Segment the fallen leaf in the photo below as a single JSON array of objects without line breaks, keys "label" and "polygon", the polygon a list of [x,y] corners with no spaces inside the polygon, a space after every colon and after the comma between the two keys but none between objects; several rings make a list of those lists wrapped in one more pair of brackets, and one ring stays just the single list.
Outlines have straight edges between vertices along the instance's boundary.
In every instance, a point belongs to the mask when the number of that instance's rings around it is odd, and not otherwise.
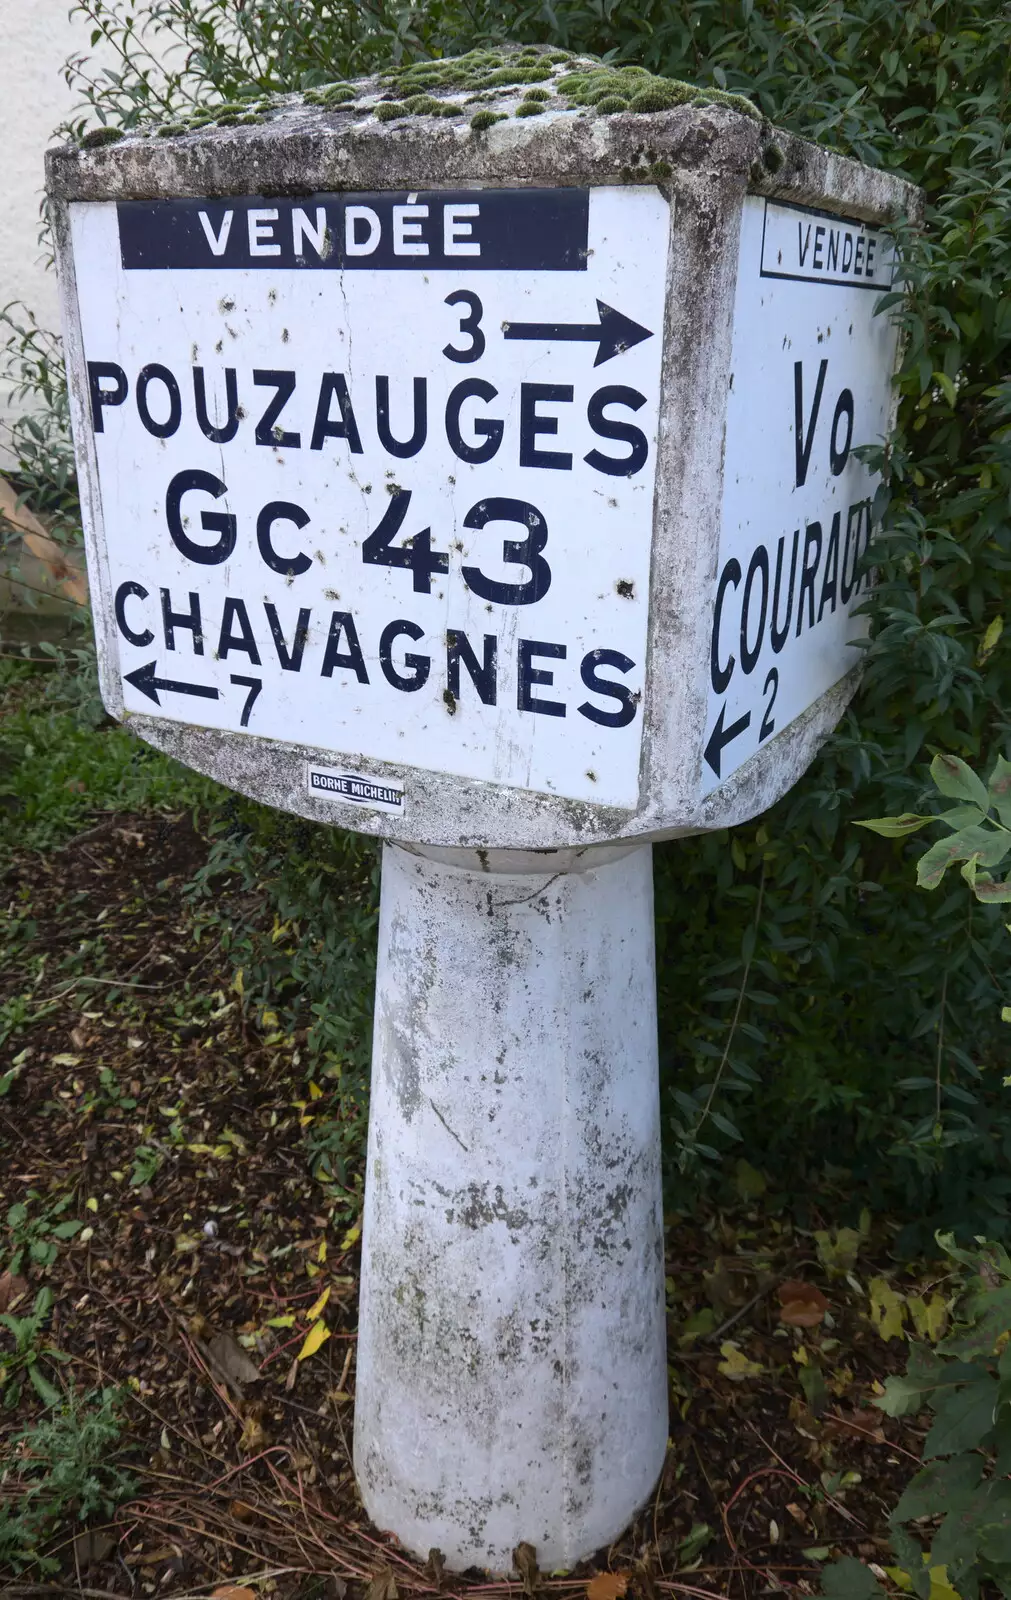
[{"label": "fallen leaf", "polygon": [[426,1574],[435,1585],[437,1590],[441,1590],[445,1577],[445,1559],[441,1550],[433,1546],[429,1551],[426,1566]]},{"label": "fallen leaf", "polygon": [[322,1320],[317,1320],[312,1326],[296,1358],[298,1362],[304,1361],[316,1353],[331,1336],[331,1331]]},{"label": "fallen leaf", "polygon": [[763,1366],[747,1358],[737,1345],[730,1341],[725,1341],[720,1347],[721,1355],[725,1358],[718,1365],[718,1371],[733,1382],[741,1382],[748,1378],[760,1376],[764,1371]]},{"label": "fallen leaf", "polygon": [[808,1328],[818,1326],[823,1320],[830,1305],[825,1295],[814,1285],[795,1280],[788,1280],[780,1284],[777,1292],[781,1308],[779,1314],[780,1321],[789,1326]]},{"label": "fallen leaf", "polygon": [[831,1436],[853,1438],[854,1433],[869,1437],[879,1443],[885,1443],[885,1436],[881,1421],[881,1413],[876,1409],[855,1409],[848,1413],[829,1413],[824,1422],[825,1432]]},{"label": "fallen leaf", "polygon": [[904,1296],[893,1288],[884,1277],[878,1276],[870,1280],[868,1287],[870,1298],[870,1315],[872,1324],[883,1339],[901,1338],[906,1308]]},{"label": "fallen leaf", "polygon": [[836,1233],[834,1239],[828,1231],[816,1230],[814,1234],[818,1259],[831,1278],[842,1277],[855,1267],[859,1250],[863,1240],[863,1233],[850,1228],[841,1228]]},{"label": "fallen leaf", "polygon": [[27,1290],[28,1285],[25,1278],[13,1275],[9,1270],[0,1275],[0,1314],[5,1313]]},{"label": "fallen leaf", "polygon": [[242,1501],[237,1499],[230,1502],[228,1508],[229,1514],[239,1522],[248,1523],[254,1520],[256,1514],[253,1507]]},{"label": "fallen leaf", "polygon": [[365,1600],[398,1600],[398,1592],[393,1571],[390,1565],[385,1565],[374,1574],[366,1588],[365,1595]]},{"label": "fallen leaf", "polygon": [[75,1535],[73,1542],[73,1551],[76,1563],[82,1568],[105,1560],[115,1548],[118,1541],[118,1536],[104,1529],[82,1531]]},{"label": "fallen leaf", "polygon": [[327,1303],[331,1293],[331,1287],[328,1285],[306,1314],[306,1320],[311,1323],[315,1321],[320,1315]]},{"label": "fallen leaf", "polygon": [[521,1579],[524,1594],[529,1597],[533,1597],[540,1581],[536,1550],[532,1545],[524,1541],[513,1550],[513,1563]]},{"label": "fallen leaf", "polygon": [[735,1185],[740,1196],[744,1200],[760,1198],[765,1192],[767,1188],[767,1183],[764,1175],[743,1158],[736,1161],[735,1168]]},{"label": "fallen leaf", "polygon": [[586,1586],[587,1600],[619,1600],[627,1591],[630,1575],[627,1571],[618,1573],[601,1573],[589,1580]]},{"label": "fallen leaf", "polygon": [[265,1448],[268,1441],[268,1436],[263,1425],[262,1408],[255,1408],[244,1420],[239,1442],[239,1448],[246,1455],[257,1454]]},{"label": "fallen leaf", "polygon": [[136,1551],[124,1557],[124,1563],[127,1567],[149,1565],[154,1566],[171,1559],[178,1554],[178,1547],[170,1545],[156,1547],[154,1551]]},{"label": "fallen leaf", "polygon": [[212,1591],[211,1600],[256,1600],[254,1589],[244,1586],[229,1585],[225,1584]]},{"label": "fallen leaf", "polygon": [[212,1362],[229,1380],[238,1385],[256,1382],[260,1377],[259,1369],[249,1356],[229,1333],[220,1333],[211,1338],[207,1346],[207,1352]]},{"label": "fallen leaf", "polygon": [[286,1377],[284,1386],[285,1392],[290,1394],[294,1389],[299,1370],[299,1358],[296,1356],[292,1361]]},{"label": "fallen leaf", "polygon": [[909,1296],[906,1303],[918,1337],[935,1344],[945,1331],[948,1320],[948,1306],[943,1296],[935,1291],[927,1302],[919,1295]]}]

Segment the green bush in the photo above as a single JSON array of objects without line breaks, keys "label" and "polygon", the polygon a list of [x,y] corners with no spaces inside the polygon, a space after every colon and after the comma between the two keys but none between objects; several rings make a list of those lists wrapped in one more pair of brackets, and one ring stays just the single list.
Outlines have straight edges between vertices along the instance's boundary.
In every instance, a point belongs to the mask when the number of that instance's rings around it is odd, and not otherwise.
[{"label": "green bush", "polygon": [[[899,1589],[925,1600],[954,1594],[962,1600],[978,1600],[980,1593],[1011,1594],[1011,1348],[1007,1345],[1011,1316],[1011,1258],[1002,1246],[979,1241],[971,1251],[958,1248],[950,1234],[937,1241],[961,1269],[951,1300],[953,1328],[935,1345],[913,1344],[905,1374],[886,1377],[883,1394],[874,1402],[890,1417],[913,1416],[927,1410],[933,1414],[923,1445],[923,1465],[909,1481],[889,1518],[888,1528],[896,1565],[887,1570]],[[884,1590],[863,1564],[848,1556],[824,1570],[823,1592],[828,1600],[884,1600]]]},{"label": "green bush", "polygon": [[[953,892],[925,902],[908,879],[903,841],[863,842],[842,826],[846,817],[919,810],[931,755],[942,749],[971,761],[1006,743],[1010,653],[1001,628],[1011,547],[1011,380],[1008,375],[1011,155],[1008,145],[1011,12],[990,0],[702,0],[522,0],[505,9],[489,0],[275,1],[239,9],[219,0],[88,0],[79,8],[120,54],[117,72],[70,73],[101,121],[124,125],[258,92],[318,86],[387,63],[456,54],[487,42],[548,43],[749,97],[776,122],[917,181],[928,195],[926,232],[905,240],[909,297],[898,431],[888,459],[867,674],[858,702],[806,779],[764,819],[733,832],[666,845],[656,856],[661,1022],[674,1181],[695,1185],[727,1147],[742,1142],[794,1197],[833,1166],[863,1202],[898,1205],[922,1219],[902,1240],[913,1249],[940,1218],[997,1236],[1008,1232],[1011,1138],[996,1061],[1000,918]],[[181,44],[168,77],[146,53],[143,39]]]},{"label": "green bush", "polygon": [[62,1532],[75,1520],[80,1524],[99,1513],[108,1519],[117,1505],[134,1493],[137,1484],[121,1466],[123,1422],[120,1394],[109,1388],[84,1397],[71,1390],[61,1405],[10,1441],[11,1450],[0,1471],[3,1496],[0,1502],[0,1569],[17,1573],[30,1568],[49,1574],[60,1571],[61,1561],[44,1548],[58,1530]]}]

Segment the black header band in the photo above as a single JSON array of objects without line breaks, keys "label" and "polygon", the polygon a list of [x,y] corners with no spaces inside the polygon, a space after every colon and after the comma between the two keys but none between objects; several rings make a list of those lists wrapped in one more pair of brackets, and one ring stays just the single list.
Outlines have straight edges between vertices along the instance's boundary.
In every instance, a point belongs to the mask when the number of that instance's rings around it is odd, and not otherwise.
[{"label": "black header band", "polygon": [[122,264],[126,270],[231,268],[450,271],[586,271],[588,239],[588,190],[540,189],[317,194],[293,199],[242,196],[211,200],[120,201],[117,205]]}]

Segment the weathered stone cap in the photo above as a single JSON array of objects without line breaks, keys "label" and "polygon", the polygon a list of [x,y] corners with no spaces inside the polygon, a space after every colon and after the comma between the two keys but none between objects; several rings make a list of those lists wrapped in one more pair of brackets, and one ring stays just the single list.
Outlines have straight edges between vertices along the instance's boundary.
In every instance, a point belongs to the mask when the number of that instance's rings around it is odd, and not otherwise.
[{"label": "weathered stone cap", "polygon": [[367,78],[325,84],[299,94],[266,96],[255,87],[231,101],[129,131],[101,126],[47,155],[48,190],[56,199],[127,198],[238,193],[305,193],[315,190],[451,183],[464,178],[570,184],[620,180],[664,184],[675,168],[705,168],[742,178],[750,188],[803,201],[834,192],[855,214],[881,221],[918,208],[918,190],[870,170],[774,128],[746,97],[658,77],[638,66],[614,66],[592,57],[548,49],[526,48],[506,51],[474,50],[463,56],[388,68]]}]

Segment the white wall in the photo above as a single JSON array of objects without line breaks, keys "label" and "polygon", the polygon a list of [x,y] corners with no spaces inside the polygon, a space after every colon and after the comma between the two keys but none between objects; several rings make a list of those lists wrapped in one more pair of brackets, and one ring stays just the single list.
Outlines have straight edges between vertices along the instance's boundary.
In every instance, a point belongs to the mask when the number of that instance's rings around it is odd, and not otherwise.
[{"label": "white wall", "polygon": [[[69,19],[70,0],[0,0],[0,136],[3,142],[2,187],[3,205],[0,217],[0,306],[17,299],[30,307],[42,325],[56,330],[59,322],[55,275],[45,264],[45,247],[39,245],[39,205],[44,182],[43,155],[55,128],[75,107],[77,99],[64,82],[62,67],[69,55],[89,50],[90,26],[83,18]],[[0,423],[6,414],[6,386],[0,380]]]},{"label": "white wall", "polygon": [[68,19],[69,0],[0,0],[0,127],[3,139],[3,224],[0,233],[0,305],[14,298],[25,300],[45,324],[55,327],[58,313],[54,275],[45,269],[37,239],[39,228],[39,201],[44,182],[43,155],[56,125],[71,112],[76,101],[63,80],[62,67],[69,54],[87,50],[90,32],[84,21]]}]

